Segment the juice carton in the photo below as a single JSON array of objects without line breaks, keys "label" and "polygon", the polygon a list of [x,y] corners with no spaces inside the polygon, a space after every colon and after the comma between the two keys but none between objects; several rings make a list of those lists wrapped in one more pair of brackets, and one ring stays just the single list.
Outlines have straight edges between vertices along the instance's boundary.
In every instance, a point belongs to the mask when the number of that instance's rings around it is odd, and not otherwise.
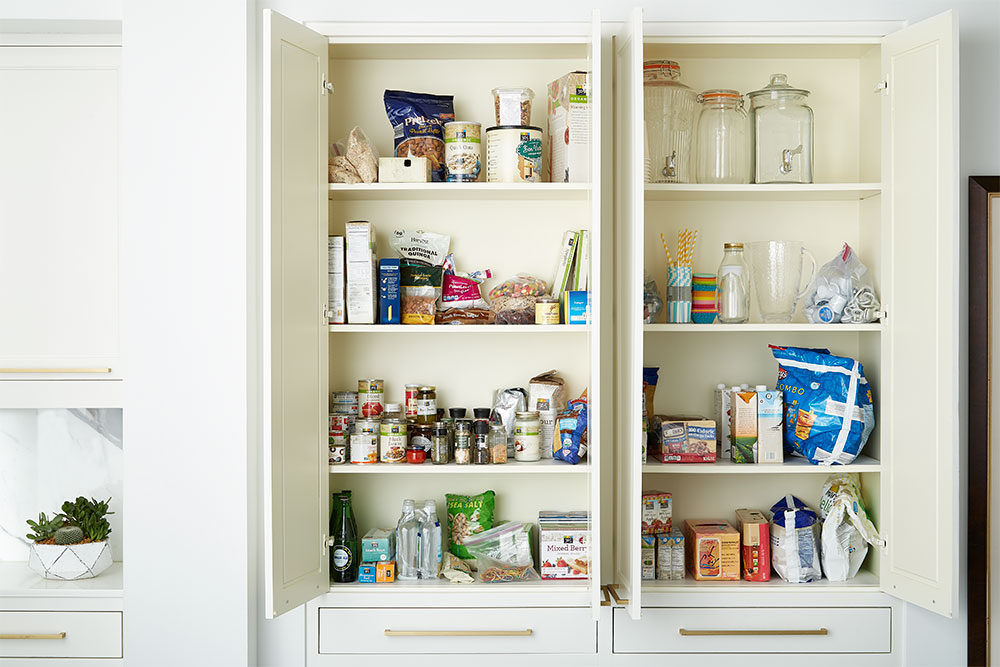
[{"label": "juice carton", "polygon": [[769,581],[771,572],[771,562],[769,528],[769,521],[760,510],[738,509],[736,513],[740,526],[740,531],[742,539],[742,563],[743,579],[750,581]]},{"label": "juice carton", "polygon": [[394,531],[382,529],[370,529],[363,537],[361,543],[363,563],[386,561],[393,561],[395,548]]},{"label": "juice carton", "polygon": [[699,463],[716,462],[716,425],[714,421],[698,417],[665,417],[661,423],[662,445],[658,458],[665,463]]},{"label": "juice carton", "polygon": [[757,425],[758,441],[756,463],[783,463],[783,402],[782,393],[776,390],[768,390],[762,386],[757,386]]},{"label": "juice carton", "polygon": [[656,537],[653,535],[641,535],[641,580],[651,580],[655,579],[656,567]]},{"label": "juice carton", "polygon": [[376,575],[375,582],[378,583],[394,583],[395,567],[395,563],[393,559],[388,561],[381,561],[375,564]]},{"label": "juice carton", "polygon": [[740,391],[731,391],[731,430],[733,439],[731,453],[731,459],[733,463],[752,463],[756,462],[757,442],[757,395],[755,391]]},{"label": "juice carton", "polygon": [[643,491],[641,517],[643,535],[654,535],[660,533],[669,533],[672,528],[672,494],[659,491]]},{"label": "juice carton", "polygon": [[660,580],[681,580],[685,579],[684,554],[684,540],[683,533],[677,529],[673,529],[670,533],[657,535],[657,568],[656,577]]},{"label": "juice carton", "polygon": [[719,520],[685,520],[685,538],[689,568],[695,580],[720,580],[731,581],[740,579],[740,535],[729,523]]}]

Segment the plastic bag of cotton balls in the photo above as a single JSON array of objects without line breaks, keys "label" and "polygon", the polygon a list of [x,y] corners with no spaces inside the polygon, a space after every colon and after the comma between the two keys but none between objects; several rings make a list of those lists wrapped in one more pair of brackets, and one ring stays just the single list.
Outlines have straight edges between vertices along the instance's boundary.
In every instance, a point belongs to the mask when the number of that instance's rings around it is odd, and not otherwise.
[{"label": "plastic bag of cotton balls", "polygon": [[823,324],[839,322],[857,324],[873,322],[878,318],[880,305],[870,273],[865,265],[859,260],[850,246],[845,243],[841,252],[817,272],[812,294],[807,297],[804,306],[804,314],[811,323]]}]

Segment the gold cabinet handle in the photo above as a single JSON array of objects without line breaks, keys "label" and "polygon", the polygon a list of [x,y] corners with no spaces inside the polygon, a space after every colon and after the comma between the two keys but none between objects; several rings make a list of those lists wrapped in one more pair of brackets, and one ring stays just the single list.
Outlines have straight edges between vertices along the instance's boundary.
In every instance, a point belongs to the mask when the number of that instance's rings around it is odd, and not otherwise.
[{"label": "gold cabinet handle", "polygon": [[629,604],[629,599],[624,599],[619,597],[616,590],[618,584],[608,584],[607,589],[610,593],[616,604],[620,605],[625,606]]},{"label": "gold cabinet handle", "polygon": [[14,373],[37,374],[74,374],[97,373],[112,373],[112,368],[0,368],[0,373]]},{"label": "gold cabinet handle", "polygon": [[611,602],[609,590],[607,585],[601,587],[604,597],[599,606],[612,606],[612,602]]},{"label": "gold cabinet handle", "polygon": [[433,631],[411,630],[398,630],[384,629],[384,636],[389,637],[525,637],[530,636],[534,633],[531,629],[519,630],[476,630],[465,631],[457,630]]},{"label": "gold cabinet handle", "polygon": [[827,628],[796,630],[792,629],[780,630],[691,630],[680,628],[678,633],[682,636],[824,636],[829,634]]},{"label": "gold cabinet handle", "polygon": [[61,633],[45,634],[0,634],[0,640],[4,640],[8,639],[13,640],[57,640],[66,638],[66,632],[59,632]]}]

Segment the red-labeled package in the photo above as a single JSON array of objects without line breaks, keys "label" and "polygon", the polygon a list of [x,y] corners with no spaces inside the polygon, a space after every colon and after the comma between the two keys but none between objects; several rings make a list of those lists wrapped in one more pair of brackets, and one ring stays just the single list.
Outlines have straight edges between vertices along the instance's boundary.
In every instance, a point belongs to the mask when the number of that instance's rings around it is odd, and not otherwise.
[{"label": "red-labeled package", "polygon": [[769,581],[771,572],[771,562],[769,528],[769,521],[761,511],[748,509],[738,509],[736,513],[739,522],[742,542],[742,565],[743,579],[749,581]]}]

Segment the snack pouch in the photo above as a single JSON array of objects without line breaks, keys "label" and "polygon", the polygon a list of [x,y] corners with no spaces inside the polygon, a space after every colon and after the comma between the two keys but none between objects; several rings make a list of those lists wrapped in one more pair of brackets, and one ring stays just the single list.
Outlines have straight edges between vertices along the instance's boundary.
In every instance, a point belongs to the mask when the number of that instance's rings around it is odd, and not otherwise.
[{"label": "snack pouch", "polygon": [[465,541],[471,536],[493,528],[495,497],[494,491],[489,490],[475,496],[469,496],[454,494],[446,494],[446,503],[448,515],[448,531],[451,553],[463,559],[469,559],[473,557],[465,547]]},{"label": "snack pouch", "polygon": [[829,476],[824,485],[820,503],[820,517],[822,521],[822,565],[824,574],[832,581],[844,581],[855,577],[862,565],[867,554],[869,543],[881,549],[886,543],[881,539],[863,504],[860,489],[860,476],[856,473],[838,473]]},{"label": "snack pouch", "polygon": [[471,308],[480,309],[488,309],[489,305],[483,298],[481,292],[481,286],[484,281],[492,277],[491,271],[487,269],[470,273],[461,273],[456,270],[453,255],[449,253],[445,258],[443,266],[444,274],[439,310],[447,310],[453,308],[467,309]]},{"label": "snack pouch", "polygon": [[455,120],[454,113],[453,96],[394,90],[386,90],[383,97],[387,116],[393,129],[395,157],[426,157],[430,160],[432,172],[432,182],[442,182],[446,180],[446,169],[444,155],[444,141],[443,124]]},{"label": "snack pouch", "polygon": [[556,435],[553,444],[553,459],[565,461],[574,464],[578,463],[587,453],[587,439],[589,414],[588,407],[587,390],[578,398],[570,401],[567,410],[558,413],[556,425]]},{"label": "snack pouch", "polygon": [[787,495],[772,506],[770,510],[772,514],[770,529],[772,564],[775,571],[781,578],[791,583],[804,583],[819,580],[822,576],[818,535],[819,524],[817,514],[795,496]]},{"label": "snack pouch", "polygon": [[450,236],[431,232],[402,230],[397,229],[392,232],[389,243],[392,248],[402,260],[407,260],[433,266],[443,266],[449,254]]},{"label": "snack pouch", "polygon": [[401,324],[435,324],[436,303],[439,295],[443,271],[441,267],[427,266],[410,261],[402,261],[400,270],[401,314]]},{"label": "snack pouch", "polygon": [[863,448],[875,424],[872,394],[860,361],[828,354],[825,350],[773,346],[769,346],[779,365],[777,387],[784,397],[784,442],[786,451],[806,458],[812,463],[822,465],[849,464],[856,458]]}]

